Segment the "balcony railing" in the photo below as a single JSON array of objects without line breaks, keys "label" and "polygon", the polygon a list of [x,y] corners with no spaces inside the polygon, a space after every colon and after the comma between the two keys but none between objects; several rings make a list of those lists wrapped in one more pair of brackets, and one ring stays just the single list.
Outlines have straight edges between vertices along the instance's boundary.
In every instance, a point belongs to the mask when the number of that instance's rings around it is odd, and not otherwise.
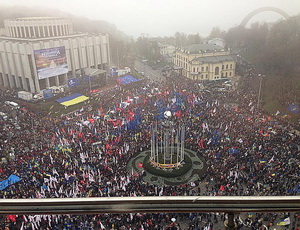
[{"label": "balcony railing", "polygon": [[202,196],[163,196],[155,197],[111,197],[89,198],[70,198],[36,199],[4,199],[0,200],[0,214],[82,214],[105,213],[158,213],[169,212],[171,213],[212,212],[239,213],[244,212],[296,212],[300,211],[300,196],[216,196],[212,197]]}]

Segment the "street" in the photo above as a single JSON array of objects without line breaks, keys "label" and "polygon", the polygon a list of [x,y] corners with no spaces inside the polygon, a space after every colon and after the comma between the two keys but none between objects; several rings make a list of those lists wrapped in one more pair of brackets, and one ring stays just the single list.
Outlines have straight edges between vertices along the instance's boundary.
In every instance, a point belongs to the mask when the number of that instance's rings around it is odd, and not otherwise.
[{"label": "street", "polygon": [[144,72],[144,76],[146,77],[149,76],[150,80],[155,81],[162,82],[160,81],[165,81],[165,76],[164,78],[161,74],[161,68],[156,69],[158,70],[153,70],[152,67],[141,61],[136,59],[135,61],[135,65],[134,65],[136,69],[140,72]]}]

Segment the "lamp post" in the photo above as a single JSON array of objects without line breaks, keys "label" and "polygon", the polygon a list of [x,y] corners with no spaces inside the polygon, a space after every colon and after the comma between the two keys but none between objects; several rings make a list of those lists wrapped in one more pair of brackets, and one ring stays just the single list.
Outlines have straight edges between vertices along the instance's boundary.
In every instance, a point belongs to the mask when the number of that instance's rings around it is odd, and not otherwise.
[{"label": "lamp post", "polygon": [[89,93],[91,93],[91,75],[88,75],[89,81]]},{"label": "lamp post", "polygon": [[259,108],[261,95],[262,82],[263,78],[265,75],[258,74],[259,80],[259,91],[258,95],[257,108]]}]

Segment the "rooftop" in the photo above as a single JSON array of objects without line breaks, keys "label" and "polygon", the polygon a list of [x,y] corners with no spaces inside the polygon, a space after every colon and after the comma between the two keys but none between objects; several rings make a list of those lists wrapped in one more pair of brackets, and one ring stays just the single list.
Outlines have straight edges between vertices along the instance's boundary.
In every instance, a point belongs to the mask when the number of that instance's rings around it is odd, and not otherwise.
[{"label": "rooftop", "polygon": [[11,19],[9,20],[21,21],[25,21],[32,20],[30,21],[41,20],[56,20],[61,19],[65,19],[67,18],[57,17],[20,17],[22,18]]},{"label": "rooftop", "polygon": [[227,61],[234,61],[233,57],[229,55],[219,55],[217,56],[213,56],[201,57],[197,57],[192,60],[193,61],[198,61],[204,63],[202,62],[211,63],[217,63]]},{"label": "rooftop", "polygon": [[224,49],[218,45],[205,43],[200,43],[202,44],[195,44],[181,48],[184,50],[182,51],[187,51],[191,53],[208,52],[220,51],[224,51]]}]

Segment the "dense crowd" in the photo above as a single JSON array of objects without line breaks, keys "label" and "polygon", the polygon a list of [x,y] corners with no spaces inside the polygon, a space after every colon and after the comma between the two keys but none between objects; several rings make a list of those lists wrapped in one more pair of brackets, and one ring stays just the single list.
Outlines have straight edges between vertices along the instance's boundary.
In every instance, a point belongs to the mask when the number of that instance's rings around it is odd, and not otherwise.
[{"label": "dense crowd", "polygon": [[[0,121],[0,152],[3,160],[0,166],[0,180],[5,180],[12,174],[22,178],[19,182],[13,184],[0,191],[0,198],[43,198],[76,197],[167,196],[198,195],[213,196],[224,195],[228,196],[237,195],[243,196],[256,195],[299,195],[300,189],[299,179],[300,173],[299,151],[300,145],[300,138],[294,133],[292,125],[282,125],[275,115],[267,115],[255,107],[257,96],[246,84],[251,84],[251,78],[247,78],[243,88],[230,92],[220,92],[209,90],[201,90],[195,82],[187,80],[183,82],[175,79],[161,84],[153,82],[142,82],[129,89],[118,87],[93,94],[90,100],[98,102],[85,105],[80,110],[57,117],[35,113],[25,108],[19,110],[16,118],[6,121]],[[203,180],[179,186],[153,185],[143,181],[143,175],[128,170],[127,164],[131,157],[143,150],[150,148],[150,127],[153,122],[164,120],[163,113],[167,110],[172,111],[174,122],[184,122],[186,129],[186,148],[192,149],[205,158],[208,168]],[[3,220],[10,229],[180,229],[180,220],[188,219],[190,224],[189,229],[197,229],[201,221],[206,220],[202,229],[213,229],[213,224],[226,219],[223,214],[174,214],[109,214],[72,216],[74,215],[57,215],[5,216]],[[268,223],[266,228],[276,224],[277,218],[272,214],[252,216],[250,227],[257,229]],[[236,220],[240,227],[248,221],[237,216]],[[16,121],[21,128],[15,128]]]},{"label": "dense crowd", "polygon": [[286,108],[288,108],[290,104],[295,104],[299,105],[300,101],[300,88],[299,83],[298,76],[293,76],[295,77],[290,76],[283,79],[278,77],[275,77],[273,82],[272,82],[268,84],[272,84],[272,88],[278,92],[275,96],[276,100],[279,101],[280,104]]}]

